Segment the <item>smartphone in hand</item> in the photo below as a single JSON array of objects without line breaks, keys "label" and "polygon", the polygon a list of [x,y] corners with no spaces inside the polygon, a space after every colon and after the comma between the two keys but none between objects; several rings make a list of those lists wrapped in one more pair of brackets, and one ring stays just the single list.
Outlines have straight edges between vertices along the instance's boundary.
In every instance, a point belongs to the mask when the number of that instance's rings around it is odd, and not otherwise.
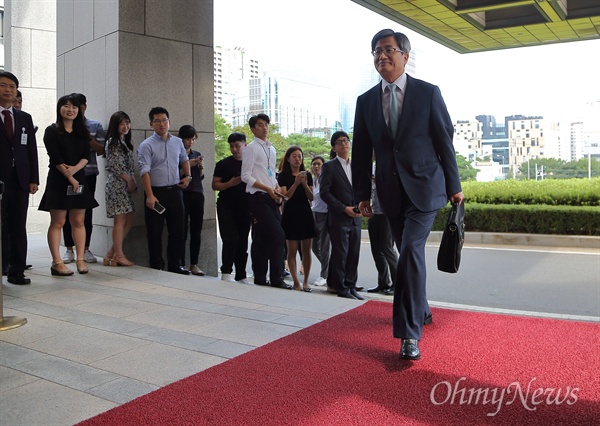
[{"label": "smartphone in hand", "polygon": [[84,187],[83,185],[79,185],[77,191],[75,192],[72,185],[69,185],[67,188],[67,195],[70,196],[75,195],[79,195],[83,194]]},{"label": "smartphone in hand", "polygon": [[157,213],[162,214],[165,212],[166,208],[159,203],[157,202],[156,201],[153,208]]}]

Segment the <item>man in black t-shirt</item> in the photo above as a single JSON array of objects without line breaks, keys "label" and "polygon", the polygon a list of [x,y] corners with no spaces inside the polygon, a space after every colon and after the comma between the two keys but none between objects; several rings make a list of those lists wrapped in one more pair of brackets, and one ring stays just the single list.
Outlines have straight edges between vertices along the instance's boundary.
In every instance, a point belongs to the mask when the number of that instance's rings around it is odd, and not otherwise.
[{"label": "man in black t-shirt", "polygon": [[251,225],[251,217],[247,202],[246,185],[241,179],[242,155],[243,151],[246,146],[246,137],[243,133],[235,132],[230,135],[228,139],[232,155],[218,162],[215,167],[212,183],[212,189],[219,192],[217,203],[218,224],[222,242],[222,251],[221,280],[226,281],[232,281],[233,264],[235,264],[235,281],[245,284],[251,284],[246,278],[246,267],[248,255],[248,236]]}]

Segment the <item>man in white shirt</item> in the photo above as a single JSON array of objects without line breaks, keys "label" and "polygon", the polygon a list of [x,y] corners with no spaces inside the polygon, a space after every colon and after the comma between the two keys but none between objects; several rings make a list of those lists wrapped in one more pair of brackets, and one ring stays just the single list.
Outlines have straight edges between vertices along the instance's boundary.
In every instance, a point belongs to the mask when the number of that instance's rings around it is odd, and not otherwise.
[{"label": "man in white shirt", "polygon": [[285,235],[281,225],[281,216],[279,208],[282,201],[276,177],[276,150],[267,139],[270,120],[266,114],[258,114],[250,118],[249,123],[250,128],[255,138],[244,150],[242,158],[242,168],[241,175],[242,181],[246,183],[246,191],[248,195],[248,206],[253,217],[253,238],[251,252],[254,277],[254,283],[258,285],[269,285],[266,278],[268,268],[270,279],[270,286],[288,289],[293,287],[282,280],[284,268],[285,250]]}]

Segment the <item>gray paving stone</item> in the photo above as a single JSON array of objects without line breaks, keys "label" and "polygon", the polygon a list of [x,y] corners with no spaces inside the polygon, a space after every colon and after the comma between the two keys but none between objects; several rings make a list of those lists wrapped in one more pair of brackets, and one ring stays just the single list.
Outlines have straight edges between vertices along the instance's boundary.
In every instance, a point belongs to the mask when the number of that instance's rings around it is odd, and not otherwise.
[{"label": "gray paving stone", "polygon": [[116,403],[123,404],[160,388],[159,386],[154,385],[133,379],[122,377],[87,390],[87,393]]}]

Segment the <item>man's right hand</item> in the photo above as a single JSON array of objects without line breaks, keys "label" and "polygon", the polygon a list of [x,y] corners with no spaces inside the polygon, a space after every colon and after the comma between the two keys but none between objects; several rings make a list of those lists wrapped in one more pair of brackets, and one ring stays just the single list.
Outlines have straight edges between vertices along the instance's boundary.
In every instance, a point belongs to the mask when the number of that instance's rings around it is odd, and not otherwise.
[{"label": "man's right hand", "polygon": [[352,206],[346,206],[344,210],[344,213],[350,217],[355,218],[357,218],[362,216],[360,212],[358,213],[355,212],[354,209],[356,207]]},{"label": "man's right hand", "polygon": [[158,199],[153,195],[149,195],[146,199],[146,207],[150,209],[153,209],[156,202],[158,202]]}]

